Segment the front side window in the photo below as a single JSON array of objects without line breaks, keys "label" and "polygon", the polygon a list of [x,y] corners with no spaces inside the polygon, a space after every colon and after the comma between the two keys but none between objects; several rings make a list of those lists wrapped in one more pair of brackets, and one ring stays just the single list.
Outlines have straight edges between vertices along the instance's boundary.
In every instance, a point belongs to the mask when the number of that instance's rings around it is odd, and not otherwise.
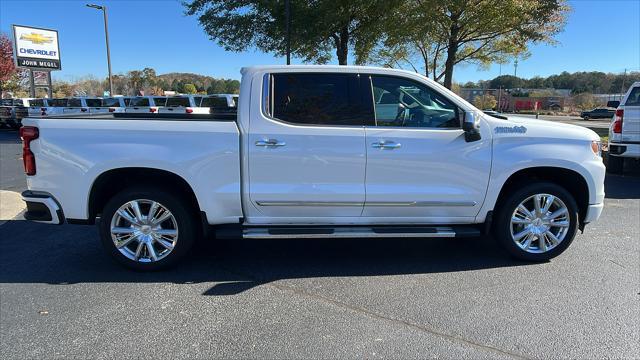
[{"label": "front side window", "polygon": [[167,101],[167,98],[165,97],[155,97],[154,100],[155,106],[160,106],[164,107]]},{"label": "front side window", "polygon": [[102,103],[101,99],[86,99],[87,106],[90,107],[101,107]]},{"label": "front side window", "polygon": [[188,97],[171,97],[166,100],[166,106],[169,107],[186,107],[190,106],[190,102]]},{"label": "front side window", "polygon": [[63,98],[59,99],[52,99],[48,100],[48,102],[49,106],[54,107],[63,107],[67,106],[68,100],[69,99]]},{"label": "front side window", "polygon": [[69,99],[68,103],[68,107],[81,107],[81,99],[71,98],[73,99]]},{"label": "front side window", "polygon": [[311,73],[282,73],[272,75],[272,82],[271,115],[276,119],[291,123],[306,125],[364,125],[358,99],[358,76],[351,74]]},{"label": "front side window", "polygon": [[45,106],[44,101],[43,99],[32,99],[34,100],[30,100],[30,106],[33,107],[41,107]]},{"label": "front side window", "polygon": [[135,97],[131,99],[130,102],[129,106],[134,107],[145,107],[150,106],[149,103],[149,98],[145,97]]},{"label": "front side window", "polygon": [[215,97],[211,96],[213,97],[205,97],[202,101],[201,106],[203,107],[207,107],[217,109],[224,109],[228,107],[226,98],[222,97]]},{"label": "front side window", "polygon": [[120,105],[119,98],[104,98],[106,99],[102,99],[102,106],[105,107],[119,107]]},{"label": "front side window", "polygon": [[460,124],[457,107],[445,97],[423,84],[407,79],[389,76],[380,76],[372,75],[371,79],[376,121],[376,126],[427,128],[460,128]]}]

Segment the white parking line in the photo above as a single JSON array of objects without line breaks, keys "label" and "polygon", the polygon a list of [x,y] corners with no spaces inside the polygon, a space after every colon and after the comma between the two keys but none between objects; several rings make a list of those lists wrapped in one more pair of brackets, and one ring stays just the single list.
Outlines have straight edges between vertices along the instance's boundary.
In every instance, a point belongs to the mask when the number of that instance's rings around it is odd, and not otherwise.
[{"label": "white parking line", "polygon": [[15,218],[22,213],[25,209],[25,203],[23,202],[20,194],[16,192],[4,190],[0,190],[0,225],[4,224],[6,221],[11,220]]}]

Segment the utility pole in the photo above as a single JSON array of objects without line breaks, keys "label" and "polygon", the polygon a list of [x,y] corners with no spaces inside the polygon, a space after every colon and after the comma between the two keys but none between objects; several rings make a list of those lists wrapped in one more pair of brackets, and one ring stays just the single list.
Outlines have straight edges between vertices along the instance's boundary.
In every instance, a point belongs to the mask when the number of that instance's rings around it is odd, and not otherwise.
[{"label": "utility pole", "polygon": [[[622,79],[621,89],[620,94],[625,94],[625,89],[624,87],[625,81],[627,70],[625,67],[624,72]],[[623,98],[619,99],[622,100],[622,99]]]},{"label": "utility pole", "polygon": [[285,24],[286,30],[286,64],[290,66],[290,54],[291,50],[290,47],[291,39],[290,12],[290,0],[285,0],[285,20],[286,26]]},{"label": "utility pole", "polygon": [[516,58],[514,62],[514,77],[517,77],[517,71],[518,63],[518,59]]},{"label": "utility pole", "polygon": [[109,95],[113,97],[113,89],[112,74],[110,56],[109,40],[108,27],[107,10],[105,5],[86,4],[87,7],[94,8],[100,10],[102,10],[103,14],[105,33],[106,47],[108,67],[109,85]]}]

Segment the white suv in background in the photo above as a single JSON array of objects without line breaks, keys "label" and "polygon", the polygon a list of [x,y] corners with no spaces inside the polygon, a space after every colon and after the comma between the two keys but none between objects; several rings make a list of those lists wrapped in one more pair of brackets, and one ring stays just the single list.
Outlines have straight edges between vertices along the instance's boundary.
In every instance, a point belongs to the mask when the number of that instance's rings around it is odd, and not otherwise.
[{"label": "white suv in background", "polygon": [[189,114],[193,113],[193,109],[197,107],[199,102],[202,98],[202,96],[181,95],[179,96],[173,96],[167,98],[166,106],[160,109],[159,109],[158,113],[163,114],[182,114],[186,113]]},{"label": "white suv in background", "polygon": [[640,159],[640,82],[635,82],[628,90],[620,104],[616,110],[614,118],[609,130],[609,155],[607,168],[610,173],[623,173],[624,158],[631,158]]},{"label": "white suv in background", "polygon": [[129,103],[125,109],[124,113],[157,113],[159,109],[165,105],[167,97],[157,96],[138,96],[130,99]]},{"label": "white suv in background", "polygon": [[103,110],[103,112],[116,113],[120,113],[124,112],[126,107],[130,104],[131,97],[118,96],[114,97],[102,98],[102,108],[107,110]]}]

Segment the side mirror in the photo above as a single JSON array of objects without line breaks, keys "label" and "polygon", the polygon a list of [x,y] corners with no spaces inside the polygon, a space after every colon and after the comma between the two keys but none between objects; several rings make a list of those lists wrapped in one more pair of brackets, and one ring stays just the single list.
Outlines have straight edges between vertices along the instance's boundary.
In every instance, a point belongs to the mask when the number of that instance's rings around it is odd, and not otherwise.
[{"label": "side mirror", "polygon": [[465,141],[470,142],[477,141],[481,139],[481,135],[479,129],[480,125],[479,116],[473,111],[466,111],[464,114],[463,124],[462,128],[465,133]]}]

